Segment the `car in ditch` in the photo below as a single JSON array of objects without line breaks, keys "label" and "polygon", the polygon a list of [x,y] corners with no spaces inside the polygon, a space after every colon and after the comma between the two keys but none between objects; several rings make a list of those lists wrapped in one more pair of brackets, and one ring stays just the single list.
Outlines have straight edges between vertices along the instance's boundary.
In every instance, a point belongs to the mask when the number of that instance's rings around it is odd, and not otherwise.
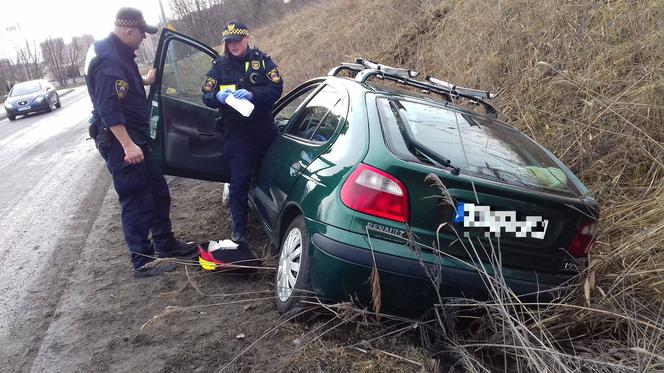
[{"label": "car in ditch", "polygon": [[8,119],[12,121],[21,115],[27,115],[31,113],[45,111],[49,112],[56,108],[61,108],[61,102],[58,93],[52,84],[45,80],[40,79],[15,84],[10,91],[4,104],[5,109]]},{"label": "car in ditch", "polygon": [[[493,93],[459,87],[434,78],[417,79],[417,72],[360,60],[335,67],[327,75],[301,83],[274,104],[274,119],[281,133],[268,150],[249,197],[251,208],[280,257],[274,283],[276,308],[283,313],[305,307],[306,300],[353,301],[362,306],[372,307],[371,272],[376,267],[380,286],[381,309],[386,312],[422,311],[443,297],[489,298],[494,280],[499,278],[518,297],[546,300],[583,270],[598,225],[599,207],[587,188],[557,157],[523,133],[499,120],[491,101]],[[228,183],[229,171],[223,152],[224,130],[217,125],[218,112],[202,105],[200,87],[212,59],[219,55],[213,48],[177,32],[163,30],[156,57],[157,79],[148,96],[151,104],[149,135],[151,146],[166,174]],[[483,111],[467,109],[465,103],[480,105]]]}]

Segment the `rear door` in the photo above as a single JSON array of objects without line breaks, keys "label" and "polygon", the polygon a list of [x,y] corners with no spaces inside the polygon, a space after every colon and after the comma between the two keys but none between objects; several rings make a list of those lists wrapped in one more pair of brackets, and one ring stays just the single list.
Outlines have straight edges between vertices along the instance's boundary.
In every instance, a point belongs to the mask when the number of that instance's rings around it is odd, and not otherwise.
[{"label": "rear door", "polygon": [[223,153],[224,137],[223,130],[217,124],[218,110],[206,107],[202,101],[201,85],[211,66],[211,61],[220,56],[214,49],[196,40],[179,33],[163,28],[156,54],[154,66],[157,70],[155,83],[151,87],[148,99],[150,104],[150,125],[148,135],[151,147],[160,163],[162,169],[165,174],[205,180],[226,182],[230,180],[230,172],[226,158]]},{"label": "rear door", "polygon": [[[406,184],[410,198],[410,230],[425,243],[436,242],[444,251],[458,258],[489,261],[493,248],[500,251],[500,259],[504,267],[557,273],[568,267],[568,248],[581,224],[595,215],[593,207],[584,203],[574,176],[533,141],[517,131],[504,125],[428,103],[401,100],[397,103],[386,98],[380,98],[376,101],[387,148],[391,153],[409,162],[393,168],[394,175]],[[426,148],[433,150],[459,168],[459,175],[454,175],[449,168],[438,167],[420,157],[419,161],[413,157]],[[437,175],[445,186],[441,189],[434,183],[424,181],[428,174]],[[443,197],[437,204],[432,197],[449,196],[455,202],[447,203]],[[411,135],[414,140],[405,141]]]},{"label": "rear door", "polygon": [[303,175],[308,177],[307,166],[331,145],[337,128],[346,116],[348,108],[348,96],[344,86],[335,86],[329,82],[315,81],[298,89],[280,101],[275,110],[275,120],[284,133],[277,138],[266,153],[261,171],[258,176],[254,196],[254,202],[261,217],[269,227],[273,227],[290,191],[298,178]]}]

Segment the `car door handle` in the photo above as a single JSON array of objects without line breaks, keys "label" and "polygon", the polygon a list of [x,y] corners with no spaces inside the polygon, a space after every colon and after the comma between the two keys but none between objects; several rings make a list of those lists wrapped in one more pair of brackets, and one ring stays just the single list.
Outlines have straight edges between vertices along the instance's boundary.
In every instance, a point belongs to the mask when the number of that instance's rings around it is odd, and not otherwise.
[{"label": "car door handle", "polygon": [[293,176],[295,176],[301,174],[304,170],[305,166],[303,165],[301,161],[297,161],[291,165],[290,175]]}]

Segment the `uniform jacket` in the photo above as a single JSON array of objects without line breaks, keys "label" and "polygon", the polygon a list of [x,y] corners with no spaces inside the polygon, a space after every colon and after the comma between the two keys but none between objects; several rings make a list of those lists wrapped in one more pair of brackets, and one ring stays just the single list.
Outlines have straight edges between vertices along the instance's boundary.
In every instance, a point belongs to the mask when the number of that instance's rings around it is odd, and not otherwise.
[{"label": "uniform jacket", "polygon": [[[207,106],[213,108],[219,108],[227,129],[232,132],[241,128],[256,128],[273,125],[272,110],[274,104],[281,95],[283,90],[283,82],[276,65],[268,55],[255,48],[249,48],[245,57],[239,60],[227,53],[214,60],[202,86],[202,99]],[[220,103],[215,96],[220,91],[228,87],[236,90],[245,89],[253,93],[252,103],[256,106],[250,117],[246,118],[227,105]]]},{"label": "uniform jacket", "polygon": [[119,124],[124,124],[130,137],[136,144],[141,145],[147,143],[148,114],[148,106],[142,77],[134,60],[135,52],[124,44],[115,34],[111,33],[108,37],[92,44],[86,54],[85,72],[88,91],[94,107],[93,116],[101,119],[97,124],[105,128]]}]

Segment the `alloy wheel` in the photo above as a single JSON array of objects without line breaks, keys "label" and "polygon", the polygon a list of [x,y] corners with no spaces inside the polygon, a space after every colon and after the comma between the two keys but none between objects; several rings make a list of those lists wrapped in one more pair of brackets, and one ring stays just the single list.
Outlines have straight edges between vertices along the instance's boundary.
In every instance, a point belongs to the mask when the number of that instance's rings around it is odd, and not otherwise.
[{"label": "alloy wheel", "polygon": [[300,264],[302,256],[302,235],[300,229],[293,228],[288,234],[284,241],[280,256],[277,277],[277,295],[282,302],[288,301],[295,287],[300,269]]}]

